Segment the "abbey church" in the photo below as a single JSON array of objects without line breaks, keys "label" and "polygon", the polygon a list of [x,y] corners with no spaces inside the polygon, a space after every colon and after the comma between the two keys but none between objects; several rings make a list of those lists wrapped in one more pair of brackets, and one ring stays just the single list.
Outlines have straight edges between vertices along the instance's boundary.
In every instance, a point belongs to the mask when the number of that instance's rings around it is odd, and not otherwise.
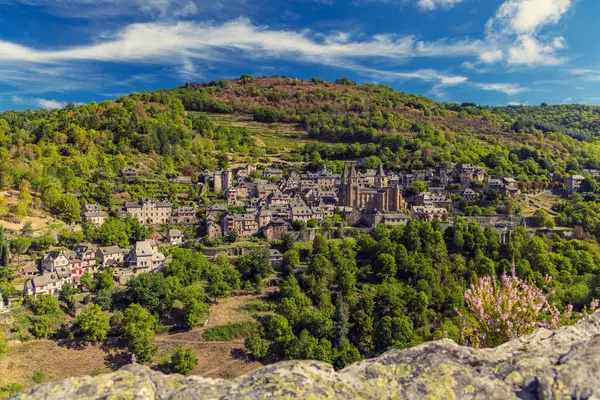
[{"label": "abbey church", "polygon": [[339,195],[340,205],[357,209],[376,210],[383,213],[388,212],[397,212],[403,208],[403,201],[401,188],[396,185],[390,187],[388,177],[384,171],[381,162],[375,175],[373,187],[360,184],[359,176],[353,163],[350,169],[346,164],[341,180],[339,191]]}]

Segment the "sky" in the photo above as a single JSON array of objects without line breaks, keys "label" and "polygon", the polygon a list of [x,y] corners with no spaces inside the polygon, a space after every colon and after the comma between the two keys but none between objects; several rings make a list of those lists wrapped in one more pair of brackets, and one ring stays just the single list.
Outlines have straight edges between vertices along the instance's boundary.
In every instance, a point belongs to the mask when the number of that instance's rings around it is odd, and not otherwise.
[{"label": "sky", "polygon": [[329,81],[345,76],[361,83],[382,83],[405,92],[421,94],[444,102],[473,102],[481,105],[600,103],[600,0],[187,0],[0,0],[0,109],[59,108],[69,103],[101,102],[134,92],[176,87],[186,82],[200,82],[223,78],[235,78],[245,73],[253,76],[282,75],[307,79],[317,76]]}]

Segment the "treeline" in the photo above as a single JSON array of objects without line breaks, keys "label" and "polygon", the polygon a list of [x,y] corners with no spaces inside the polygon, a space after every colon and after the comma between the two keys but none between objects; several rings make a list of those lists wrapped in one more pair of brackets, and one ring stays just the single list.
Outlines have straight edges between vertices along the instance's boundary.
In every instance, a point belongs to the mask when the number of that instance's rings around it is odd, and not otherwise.
[{"label": "treeline", "polygon": [[390,228],[381,225],[371,234],[360,234],[355,238],[329,242],[319,235],[314,241],[312,251],[307,260],[307,268],[297,267],[298,253],[292,246],[285,254],[284,280],[280,287],[279,297],[275,300],[277,316],[262,319],[263,330],[247,340],[247,349],[259,358],[270,356],[282,359],[316,359],[332,363],[339,368],[364,357],[372,357],[392,348],[404,348],[422,342],[447,336],[459,342],[462,321],[456,311],[465,308],[463,293],[478,277],[497,276],[510,272],[513,258],[515,263],[517,276],[539,287],[544,287],[546,274],[554,278],[550,284],[555,293],[553,300],[561,310],[571,303],[579,311],[598,293],[600,253],[597,243],[562,239],[555,235],[551,238],[533,236],[521,227],[513,233],[509,244],[501,244],[497,232],[491,228],[483,228],[467,220],[459,220],[454,226],[444,230],[439,224],[411,221],[405,226]]}]

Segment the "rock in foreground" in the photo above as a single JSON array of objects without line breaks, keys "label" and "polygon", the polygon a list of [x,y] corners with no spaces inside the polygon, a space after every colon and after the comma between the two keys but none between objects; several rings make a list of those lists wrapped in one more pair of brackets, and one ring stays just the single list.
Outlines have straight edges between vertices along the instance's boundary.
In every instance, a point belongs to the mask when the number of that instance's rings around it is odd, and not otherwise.
[{"label": "rock in foreground", "polygon": [[302,399],[490,399],[600,399],[600,311],[576,324],[553,331],[541,329],[532,334],[512,341],[494,349],[476,350],[460,346],[449,340],[426,343],[408,350],[388,352],[377,358],[359,362],[337,373],[327,364],[310,361],[295,361],[279,363],[265,367],[233,380],[210,379],[163,374],[138,365],[129,365],[114,373],[93,377],[71,378],[63,381],[35,386],[16,396],[20,399],[250,399],[277,398]]}]

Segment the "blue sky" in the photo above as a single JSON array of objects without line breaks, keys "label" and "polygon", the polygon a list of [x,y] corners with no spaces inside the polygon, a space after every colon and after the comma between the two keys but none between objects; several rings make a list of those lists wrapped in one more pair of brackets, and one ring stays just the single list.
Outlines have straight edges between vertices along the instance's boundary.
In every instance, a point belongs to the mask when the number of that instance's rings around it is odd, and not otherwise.
[{"label": "blue sky", "polygon": [[330,81],[345,75],[362,83],[384,83],[402,91],[422,94],[441,101],[463,102],[470,101],[488,105],[556,103],[600,104],[600,23],[600,0],[588,0],[217,0],[0,0],[0,109],[55,108],[70,102],[104,101],[132,92],[174,87],[186,82],[238,77],[244,72],[256,76],[281,74],[309,79],[315,75]]}]

